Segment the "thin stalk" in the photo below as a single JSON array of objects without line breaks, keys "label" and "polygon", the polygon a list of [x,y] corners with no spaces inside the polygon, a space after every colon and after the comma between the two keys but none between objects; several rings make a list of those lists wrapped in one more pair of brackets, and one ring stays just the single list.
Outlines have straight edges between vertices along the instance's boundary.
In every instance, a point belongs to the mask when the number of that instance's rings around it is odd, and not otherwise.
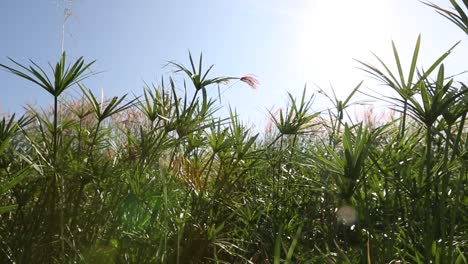
[{"label": "thin stalk", "polygon": [[292,145],[290,156],[289,160],[291,161],[293,157],[295,150],[296,145],[298,137],[298,135],[296,134],[294,134]]},{"label": "thin stalk", "polygon": [[281,171],[281,164],[282,160],[283,146],[284,136],[282,136],[280,140],[280,158],[278,161],[278,166],[276,171],[277,175],[275,185],[275,189],[274,200],[276,200],[279,198],[280,194],[280,189]]},{"label": "thin stalk", "polygon": [[[53,188],[58,190],[58,197],[53,196],[53,201],[58,203],[59,207],[59,229],[61,250],[62,256],[64,253],[65,244],[64,235],[64,221],[63,202],[64,184],[61,176],[58,172],[57,165],[58,165],[57,161],[58,143],[58,96],[54,96],[54,105],[53,128],[53,157],[52,155],[53,173],[54,175],[52,184]],[[55,192],[52,193],[55,194]]]},{"label": "thin stalk", "polygon": [[[450,174],[447,173],[443,176],[441,189],[442,195],[439,208],[441,218],[439,223],[440,233],[440,237],[444,243],[441,243],[441,256],[444,257],[445,253],[446,245],[446,220],[445,222],[447,196],[448,196],[447,190],[449,179]],[[450,139],[452,138],[451,129],[451,123],[446,130],[446,139],[444,149],[443,165],[442,167],[444,171],[448,172],[447,164],[448,162],[449,151]],[[448,257],[447,261],[450,263],[451,256],[451,252],[448,252],[450,256],[446,256]]]},{"label": "thin stalk", "polygon": [[407,113],[408,103],[407,99],[404,99],[403,113],[402,114],[401,129],[398,138],[398,140],[401,140],[403,137],[406,129],[406,125]]},{"label": "thin stalk", "polygon": [[457,136],[453,145],[453,147],[452,156],[450,160],[453,161],[459,153],[458,145],[460,144],[462,135],[463,135],[464,126],[467,114],[466,112],[461,118],[458,129],[457,134]]},{"label": "thin stalk", "polygon": [[339,137],[341,128],[343,115],[343,111],[342,110],[338,112],[338,114],[339,118],[337,118],[335,124],[336,130],[332,131],[335,133],[336,131],[336,136],[334,133],[332,138],[333,142],[332,149],[335,149],[336,145],[338,142],[339,141],[334,139],[335,136]]},{"label": "thin stalk", "polygon": [[[433,215],[434,211],[430,209],[434,207],[432,206],[431,202],[433,202],[430,196],[430,186],[425,185],[429,184],[432,177],[432,130],[433,126],[428,124],[426,134],[426,142],[425,165],[425,173],[426,171],[425,179],[422,181],[423,185],[423,193],[421,194],[425,196],[424,202],[424,206],[423,210],[430,215],[432,215],[436,222],[442,216],[438,215]],[[424,249],[425,256],[425,260],[428,261],[431,257],[431,251],[432,243],[434,240],[434,235],[435,231],[433,227],[433,222],[431,217],[429,217],[424,220],[425,224],[425,229],[426,235],[424,240],[425,246],[424,244],[425,250]],[[428,213],[426,210],[433,211]],[[425,178],[421,174],[421,178]]]},{"label": "thin stalk", "polygon": [[[211,172],[212,165],[214,161],[215,155],[217,153],[213,153],[210,157],[208,161],[203,167],[201,171],[201,173],[205,173],[206,174],[204,179],[203,186],[203,190],[202,188],[203,193],[207,188],[207,186],[209,174],[210,170]],[[206,169],[206,173],[205,172]]]},{"label": "thin stalk", "polygon": [[90,161],[92,156],[93,158],[93,152],[95,144],[96,144],[97,136],[99,132],[100,127],[102,120],[99,119],[97,124],[96,127],[92,142],[90,148],[89,153],[89,157],[87,161],[87,163],[89,163],[89,159]]},{"label": "thin stalk", "polygon": [[78,134],[78,147],[77,152],[78,150],[78,161],[80,165],[81,163],[81,149],[82,133],[82,118],[80,118]]},{"label": "thin stalk", "polygon": [[332,148],[333,150],[334,148],[334,141],[335,143],[334,139],[336,130],[337,122],[337,117],[334,122],[333,119],[331,112],[329,112],[329,116],[331,120],[332,124],[332,131],[330,136],[329,137],[329,144]]},{"label": "thin stalk", "polygon": [[166,263],[167,259],[166,252],[167,254],[167,248],[168,220],[168,195],[167,184],[166,173],[164,172],[162,173],[163,185],[163,196],[164,206],[163,215],[164,223],[163,221],[164,235],[164,242],[163,247],[164,251],[163,259],[163,263]]},{"label": "thin stalk", "polygon": [[58,148],[58,140],[57,136],[58,132],[58,100],[57,96],[54,96],[54,107],[53,126],[53,149],[52,164],[54,165],[54,169],[56,169],[57,150]]},{"label": "thin stalk", "polygon": [[432,149],[432,125],[429,125],[427,129],[426,138],[426,142],[425,161],[425,171],[426,173],[425,178],[423,182],[424,184],[429,183],[432,176],[432,154],[433,156]]},{"label": "thin stalk", "polygon": [[[403,114],[401,122],[401,129],[397,137],[397,142],[400,142],[403,138],[405,133],[406,127],[407,110],[408,104],[407,99],[404,99]],[[395,175],[397,184],[395,184],[395,194],[397,198],[398,204],[399,206],[403,207],[403,204],[401,200],[401,189],[400,191],[401,177],[399,169],[395,169]],[[403,222],[405,222],[405,214],[401,211],[403,210],[397,210],[403,213],[401,213],[401,214]]]}]

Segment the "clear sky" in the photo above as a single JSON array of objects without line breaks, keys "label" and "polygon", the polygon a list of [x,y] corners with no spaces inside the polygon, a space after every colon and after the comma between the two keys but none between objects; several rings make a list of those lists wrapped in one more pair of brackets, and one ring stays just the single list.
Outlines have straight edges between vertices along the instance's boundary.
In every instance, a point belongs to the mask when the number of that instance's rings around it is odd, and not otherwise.
[{"label": "clear sky", "polygon": [[[459,40],[463,41],[445,62],[450,73],[457,73],[468,69],[468,41],[462,31],[417,0],[201,0],[170,0],[165,1],[149,0],[72,0],[70,6],[72,12],[65,25],[65,49],[71,58],[82,56],[89,61],[97,59],[92,71],[105,71],[83,82],[95,91],[103,90],[106,95],[121,95],[125,93],[141,94],[144,82],[158,82],[162,75],[167,76],[172,69],[163,67],[167,61],[172,60],[188,65],[187,50],[191,50],[194,55],[203,52],[205,64],[215,64],[214,74],[236,76],[252,73],[257,76],[262,85],[255,91],[240,83],[235,83],[222,94],[223,103],[230,104],[237,109],[243,120],[257,122],[267,117],[267,108],[284,106],[287,90],[299,96],[306,82],[310,93],[319,86],[326,90],[332,85],[340,97],[344,97],[360,80],[366,80],[367,89],[375,90],[384,88],[374,84],[365,74],[357,69],[353,58],[373,62],[371,51],[392,63],[391,39],[395,41],[403,60],[409,64],[417,35],[422,34],[420,57],[421,66],[428,65]],[[49,62],[55,63],[60,56],[64,8],[68,1],[58,0],[0,0],[0,63],[9,64],[7,56],[27,65],[29,58],[44,66]],[[44,91],[23,80],[4,71],[0,71],[0,84],[2,91],[0,99],[0,112],[19,112],[26,103],[34,103],[44,106],[51,100]],[[449,7],[449,0],[432,1],[444,7]],[[466,73],[457,79],[467,80]],[[317,106],[325,99],[319,97]]]}]

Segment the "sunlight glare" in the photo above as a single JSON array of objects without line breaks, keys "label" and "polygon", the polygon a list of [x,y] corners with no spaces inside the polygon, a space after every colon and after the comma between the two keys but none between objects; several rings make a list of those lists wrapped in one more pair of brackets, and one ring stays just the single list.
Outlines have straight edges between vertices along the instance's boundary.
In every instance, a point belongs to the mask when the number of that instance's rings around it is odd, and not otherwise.
[{"label": "sunlight glare", "polygon": [[[322,0],[316,2],[315,6],[310,7],[307,20],[302,21],[301,30],[296,43],[296,53],[297,65],[302,65],[303,76],[309,81],[327,87],[330,80],[337,89],[345,89],[349,92],[362,78],[364,74],[356,74],[356,62],[352,59],[366,59],[374,52],[387,49],[390,43],[391,35],[386,35],[390,30],[390,17],[385,16],[385,9],[383,1],[373,0],[339,1]],[[350,83],[351,79],[356,81]]]}]

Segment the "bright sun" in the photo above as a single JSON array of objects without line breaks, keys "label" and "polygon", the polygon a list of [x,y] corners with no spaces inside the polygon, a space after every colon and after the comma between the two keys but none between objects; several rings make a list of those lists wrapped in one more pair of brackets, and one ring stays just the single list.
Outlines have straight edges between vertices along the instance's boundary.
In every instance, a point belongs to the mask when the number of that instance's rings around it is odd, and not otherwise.
[{"label": "bright sun", "polygon": [[[355,79],[355,63],[352,58],[368,58],[371,51],[385,50],[389,48],[391,36],[387,35],[391,24],[390,18],[385,16],[384,1],[372,0],[340,1],[320,0],[307,8],[309,13],[303,16],[300,34],[295,45],[296,52],[295,56],[300,62],[304,75],[307,79],[317,83],[327,83],[331,81],[338,87],[345,85],[351,87],[341,87],[345,89],[351,89],[353,84],[349,84],[349,80]],[[341,80],[347,80],[347,83],[341,84]]]}]

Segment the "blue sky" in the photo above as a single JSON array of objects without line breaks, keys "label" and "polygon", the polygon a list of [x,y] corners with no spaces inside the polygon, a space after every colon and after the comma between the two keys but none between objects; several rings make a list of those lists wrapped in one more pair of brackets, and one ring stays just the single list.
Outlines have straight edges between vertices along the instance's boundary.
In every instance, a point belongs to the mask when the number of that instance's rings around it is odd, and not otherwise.
[{"label": "blue sky", "polygon": [[[287,91],[299,96],[306,82],[310,93],[319,86],[326,90],[333,86],[339,97],[344,97],[360,80],[365,80],[366,88],[374,91],[384,88],[376,85],[363,73],[357,69],[353,58],[372,62],[371,50],[389,62],[392,58],[391,40],[395,41],[404,61],[408,62],[418,34],[422,34],[421,66],[428,65],[459,40],[463,40],[446,62],[446,68],[451,74],[467,70],[468,47],[466,36],[456,27],[416,0],[287,0],[239,0],[233,1],[211,0],[198,1],[180,0],[163,1],[137,0],[133,1],[115,0],[73,0],[71,6],[72,14],[65,25],[65,49],[70,58],[75,59],[82,55],[87,61],[98,60],[91,70],[103,72],[83,82],[95,91],[104,90],[105,95],[112,96],[128,93],[141,95],[144,82],[159,82],[161,76],[170,76],[171,68],[163,67],[170,59],[187,65],[189,48],[194,56],[203,51],[205,65],[215,64],[213,75],[238,76],[253,72],[262,83],[256,91],[241,83],[223,88],[222,104],[230,104],[237,109],[243,120],[257,122],[266,118],[268,108],[284,106]],[[1,0],[0,5],[0,63],[9,64],[7,56],[25,64],[31,59],[46,67],[49,61],[54,63],[60,56],[64,7],[67,2],[58,0]],[[0,82],[2,93],[0,100],[0,112],[18,112],[27,102],[45,107],[50,100],[46,93],[33,85],[6,72],[0,70]],[[325,98],[317,98],[317,110],[323,109]],[[449,7],[448,1],[432,1],[444,7]],[[466,81],[466,74],[457,79]],[[218,93],[213,86],[213,96]],[[76,89],[69,96],[78,94]]]}]

